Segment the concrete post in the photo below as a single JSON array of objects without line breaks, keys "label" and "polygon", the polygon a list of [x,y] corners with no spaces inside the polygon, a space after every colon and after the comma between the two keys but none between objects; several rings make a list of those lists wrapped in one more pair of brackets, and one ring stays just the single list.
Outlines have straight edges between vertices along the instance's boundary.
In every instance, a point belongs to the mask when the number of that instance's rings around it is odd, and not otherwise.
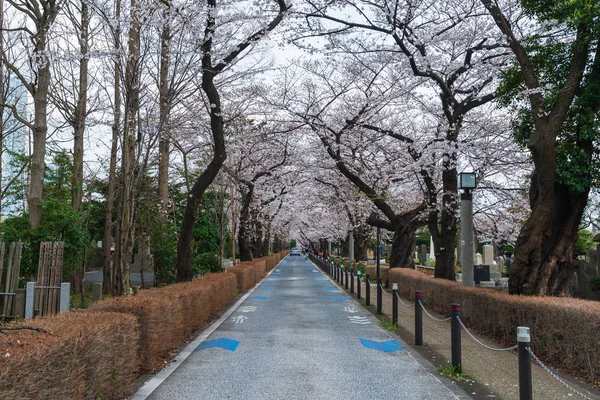
[{"label": "concrete post", "polygon": [[472,195],[467,189],[461,196],[461,208],[460,251],[460,260],[462,272],[462,286],[475,286],[474,282],[473,261],[473,222],[472,199]]},{"label": "concrete post", "polygon": [[530,348],[530,329],[527,327],[517,327],[518,353],[519,389],[519,400],[532,400],[532,377],[531,356],[529,352]]},{"label": "concrete post", "polygon": [[61,313],[68,312],[70,309],[70,283],[66,282],[68,283],[61,283],[60,296],[60,307],[59,312]]},{"label": "concrete post", "polygon": [[26,290],[24,289],[17,289],[16,291],[15,302],[15,308],[14,312],[15,314],[15,318],[19,319],[23,319],[24,318],[25,308],[25,304]]},{"label": "concrete post", "polygon": [[26,282],[26,288],[25,311],[25,319],[29,319],[33,318],[34,314],[34,310],[35,290],[36,282]]}]

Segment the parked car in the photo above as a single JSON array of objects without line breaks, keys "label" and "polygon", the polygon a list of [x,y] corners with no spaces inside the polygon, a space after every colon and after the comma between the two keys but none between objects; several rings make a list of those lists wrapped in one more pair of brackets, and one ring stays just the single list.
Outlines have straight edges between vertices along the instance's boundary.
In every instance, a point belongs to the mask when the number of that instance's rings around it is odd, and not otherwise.
[{"label": "parked car", "polygon": [[290,253],[290,255],[294,255],[301,256],[301,252],[299,248],[293,247],[295,248],[291,248]]}]

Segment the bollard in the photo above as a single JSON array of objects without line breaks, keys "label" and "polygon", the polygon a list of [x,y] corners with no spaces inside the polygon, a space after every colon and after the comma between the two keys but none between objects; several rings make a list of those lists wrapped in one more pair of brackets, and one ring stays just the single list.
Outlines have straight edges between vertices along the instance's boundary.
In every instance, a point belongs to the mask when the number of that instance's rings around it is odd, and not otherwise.
[{"label": "bollard", "polygon": [[377,313],[380,314],[382,313],[382,278],[378,276],[377,281]]},{"label": "bollard", "polygon": [[347,267],[345,273],[345,281],[344,286],[345,284],[345,289],[349,289],[349,267]]},{"label": "bollard", "polygon": [[422,310],[421,303],[423,296],[421,291],[416,291],[415,294],[415,345],[422,346],[423,342],[422,321]]},{"label": "bollard", "polygon": [[357,271],[357,299],[361,300],[361,271]]},{"label": "bollard", "polygon": [[396,327],[398,324],[398,298],[397,294],[398,290],[398,284],[393,282],[392,287],[392,301],[393,299],[392,306],[392,322]]},{"label": "bollard", "polygon": [[451,304],[451,361],[457,372],[460,374],[462,370],[461,351],[461,328],[459,320],[460,316],[460,304]]},{"label": "bollard", "polygon": [[338,264],[338,267],[336,269],[336,274],[335,279],[339,284],[340,278],[340,274],[339,272],[341,267]]},{"label": "bollard", "polygon": [[530,329],[527,327],[517,327],[518,353],[519,390],[519,400],[532,400],[532,376],[530,348]]},{"label": "bollard", "polygon": [[351,283],[350,286],[350,293],[353,294],[354,292],[354,270],[352,267],[350,274]]},{"label": "bollard", "polygon": [[370,304],[370,276],[371,275],[367,274],[365,276],[365,284],[366,282],[365,291],[365,303],[368,307]]}]

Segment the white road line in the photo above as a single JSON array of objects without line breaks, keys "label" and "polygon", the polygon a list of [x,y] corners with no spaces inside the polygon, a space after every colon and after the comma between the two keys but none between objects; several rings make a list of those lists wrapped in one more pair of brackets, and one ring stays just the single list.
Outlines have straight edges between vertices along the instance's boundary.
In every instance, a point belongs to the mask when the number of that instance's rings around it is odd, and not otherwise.
[{"label": "white road line", "polygon": [[[176,358],[176,362],[169,363],[166,367],[154,376],[141,387],[132,395],[131,400],[145,400],[191,355],[197,347],[213,333],[221,324],[227,320],[230,316],[255,290],[262,282],[261,280],[230,308],[216,321],[201,333],[194,341],[190,342]],[[278,266],[288,257],[286,256],[276,265]],[[273,272],[274,268],[267,276],[267,277]]]}]

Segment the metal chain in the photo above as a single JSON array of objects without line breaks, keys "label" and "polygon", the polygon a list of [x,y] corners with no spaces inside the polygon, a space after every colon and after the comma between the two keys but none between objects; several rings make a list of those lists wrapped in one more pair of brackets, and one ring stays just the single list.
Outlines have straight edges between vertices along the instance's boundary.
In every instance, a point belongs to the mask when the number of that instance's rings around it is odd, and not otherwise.
[{"label": "metal chain", "polygon": [[439,322],[446,322],[450,320],[451,318],[451,317],[443,319],[437,318],[430,314],[423,305],[419,299],[418,302],[423,311],[432,319]]},{"label": "metal chain", "polygon": [[372,284],[370,281],[370,279],[368,282],[371,287],[377,287],[377,284]]},{"label": "metal chain", "polygon": [[527,350],[537,363],[537,364],[545,370],[550,376],[554,378],[569,390],[583,398],[587,400],[592,400],[591,398],[578,391],[569,385],[565,382],[549,368],[534,354],[530,348],[527,348]]},{"label": "metal chain", "polygon": [[409,302],[409,304],[405,304],[402,300],[400,296],[399,296],[397,292],[396,291],[396,296],[401,304],[405,307],[410,308],[415,306],[415,303],[410,304]]},{"label": "metal chain", "polygon": [[496,351],[507,351],[514,350],[518,348],[518,345],[513,346],[508,348],[497,348],[491,347],[483,343],[476,338],[466,327],[460,318],[458,316],[458,320],[461,326],[475,342],[479,344],[485,348],[489,350]]},{"label": "metal chain", "polygon": [[381,284],[378,285],[381,287],[383,293],[385,293],[387,295],[392,295],[392,293],[390,293],[386,292]]}]

